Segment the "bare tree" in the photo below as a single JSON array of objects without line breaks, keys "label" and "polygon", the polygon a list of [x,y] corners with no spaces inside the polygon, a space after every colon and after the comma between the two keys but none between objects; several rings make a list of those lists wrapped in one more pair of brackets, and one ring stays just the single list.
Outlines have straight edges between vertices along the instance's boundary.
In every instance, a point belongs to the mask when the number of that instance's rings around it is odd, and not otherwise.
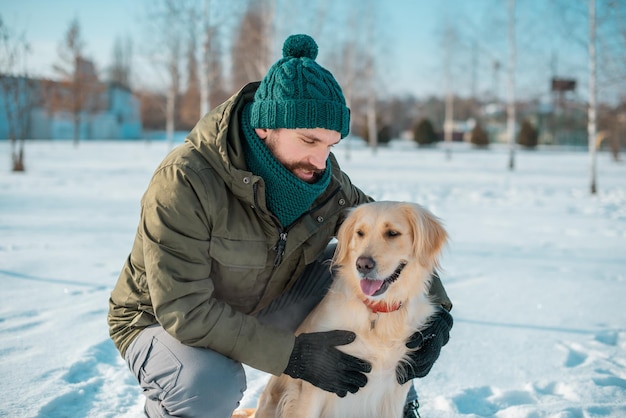
[{"label": "bare tree", "polygon": [[176,115],[176,102],[180,88],[180,71],[179,67],[180,63],[181,46],[182,42],[180,33],[176,28],[181,11],[175,1],[171,0],[165,0],[165,5],[166,11],[165,20],[168,34],[165,41],[166,55],[164,64],[167,69],[167,73],[169,76],[170,85],[167,91],[166,112],[166,135],[169,143],[173,145]]},{"label": "bare tree", "polygon": [[[336,25],[344,26],[348,29],[340,35],[332,31],[328,33],[329,44],[336,46],[329,54],[329,59],[333,72],[342,88],[347,104],[351,111],[351,133],[360,136],[368,142],[373,152],[377,151],[379,130],[378,125],[381,121],[378,110],[378,105],[380,62],[381,35],[378,23],[379,12],[376,1],[352,1],[347,11],[343,16],[322,10],[315,14],[322,22],[314,26],[321,34],[328,24],[327,14],[333,16],[334,21],[329,29]],[[349,159],[350,147],[346,146],[346,153]]]},{"label": "bare tree", "polygon": [[377,152],[378,144],[377,111],[376,105],[377,99],[377,91],[376,87],[377,83],[376,74],[377,72],[375,54],[376,45],[375,41],[376,33],[376,2],[369,0],[365,5],[366,13],[364,17],[366,25],[365,29],[367,36],[366,36],[368,47],[366,51],[365,71],[367,86],[366,92],[367,96],[367,109],[366,114],[368,133],[369,144],[375,154]]},{"label": "bare tree", "polygon": [[270,26],[272,9],[273,0],[250,1],[240,23],[232,48],[232,64],[233,70],[232,77],[236,90],[249,82],[262,79],[273,60],[270,54],[273,38],[268,37],[268,33],[272,33]]},{"label": "bare tree", "polygon": [[123,39],[118,36],[115,40],[112,53],[112,63],[108,70],[108,80],[113,83],[127,88],[131,88],[132,65],[133,44],[131,38],[127,37]]},{"label": "bare tree", "polygon": [[596,101],[597,97],[596,86],[596,0],[589,0],[589,40],[588,44],[589,58],[589,90],[588,113],[588,143],[590,158],[590,190],[591,194],[596,194],[597,190],[596,177],[596,135],[597,131],[596,122]]},{"label": "bare tree", "polygon": [[176,123],[177,99],[179,95],[181,82],[181,73],[182,47],[184,43],[184,37],[189,33],[185,29],[189,2],[183,0],[179,1],[173,0],[159,0],[150,3],[147,13],[147,30],[149,40],[146,44],[146,52],[158,73],[164,78],[166,102],[165,109],[165,118],[166,138],[171,147],[173,143]]},{"label": "bare tree", "polygon": [[154,94],[148,94],[143,97],[163,95],[165,99],[163,111],[167,140],[172,143],[175,130],[179,125],[186,130],[211,109],[211,104],[223,100],[230,95],[225,91],[222,61],[223,57],[220,39],[223,33],[230,29],[229,21],[235,14],[232,10],[242,1],[222,0],[158,0],[149,4],[146,10],[144,22],[147,41],[142,43],[142,51],[152,64],[164,87]]},{"label": "bare tree", "polygon": [[210,72],[213,59],[212,55],[213,47],[216,43],[214,39],[218,31],[212,26],[211,17],[211,0],[204,0],[203,5],[202,21],[201,25],[203,42],[202,47],[201,69],[199,78],[200,86],[200,115],[206,114],[211,108],[210,94],[211,88],[211,79]]},{"label": "bare tree", "polygon": [[202,12],[196,14],[201,16],[200,32],[199,37],[202,41],[199,77],[200,99],[200,115],[204,115],[216,104],[230,96],[226,91],[222,64],[223,56],[221,41],[224,31],[230,27],[230,19],[234,16],[233,9],[238,3],[228,0],[203,0]]},{"label": "bare tree", "polygon": [[58,51],[59,55],[59,62],[52,67],[62,78],[59,88],[69,91],[69,95],[57,90],[47,103],[49,110],[53,112],[69,110],[72,115],[74,128],[73,133],[74,144],[79,145],[81,119],[83,112],[93,112],[100,106],[98,101],[102,88],[99,82],[93,62],[85,58],[83,51],[84,44],[81,33],[80,25],[78,19],[73,19],[70,23],[64,39],[59,45]]},{"label": "bare tree", "polygon": [[599,22],[596,15],[596,29],[600,32],[596,36],[599,50],[598,59],[602,66],[596,69],[604,72],[603,83],[606,89],[616,92],[619,96],[619,100],[615,107],[606,111],[598,110],[599,117],[605,117],[598,121],[599,129],[610,131],[610,148],[615,162],[621,162],[620,149],[624,144],[621,138],[626,139],[626,47],[626,3],[622,1],[608,0],[603,18],[604,22]]},{"label": "bare tree", "polygon": [[443,127],[445,148],[446,159],[451,159],[451,154],[452,150],[451,146],[453,138],[454,124],[454,97],[453,72],[453,56],[458,44],[459,36],[455,27],[451,26],[450,22],[447,22],[444,33],[443,43],[444,51],[444,60],[446,93],[445,106],[445,118]]},{"label": "bare tree", "polygon": [[[227,84],[227,79],[224,74],[223,57],[223,51],[218,29],[213,27],[213,34],[211,37],[209,50],[211,57],[208,64],[208,73],[206,73],[207,84],[209,86],[207,94],[209,100],[205,103],[200,106],[205,105],[207,111],[217,104],[221,103],[231,95],[231,89]],[[203,73],[201,73],[201,88],[204,92],[203,83]],[[205,114],[201,112],[201,115]]]},{"label": "bare tree", "polygon": [[[358,113],[357,109],[359,106],[359,100],[356,88],[358,81],[363,79],[363,66],[359,65],[357,56],[362,57],[361,51],[357,47],[356,40],[351,39],[339,44],[340,48],[330,54],[330,59],[334,66],[338,77],[338,81],[342,87],[347,107],[351,109],[350,130],[353,136],[358,127],[356,121]],[[351,143],[349,139],[345,139],[346,143],[345,151],[347,159],[350,159],[351,148],[350,147]],[[348,27],[353,28],[354,24],[351,19]]]},{"label": "bare tree", "polygon": [[8,128],[8,135],[11,142],[12,171],[24,171],[24,145],[30,122],[30,115],[34,100],[36,96],[33,92],[35,86],[33,82],[28,76],[25,63],[26,56],[30,51],[30,47],[23,34],[16,35],[11,28],[7,27],[0,14],[0,93],[4,102]]},{"label": "bare tree", "polygon": [[201,94],[199,76],[199,67],[197,57],[198,50],[197,46],[196,11],[192,8],[186,11],[189,15],[187,26],[188,31],[186,56],[187,84],[180,100],[180,109],[179,114],[182,127],[188,129],[196,123],[200,116],[200,107]]},{"label": "bare tree", "polygon": [[604,92],[612,92],[622,96],[626,96],[626,4],[624,1],[608,0],[596,0],[595,12],[596,50],[598,61],[603,64],[597,68],[598,72],[598,88],[602,88]]},{"label": "bare tree", "polygon": [[507,134],[509,146],[509,170],[513,170],[515,166],[515,136],[516,114],[515,95],[516,91],[515,81],[516,63],[515,18],[515,0],[509,0],[508,9],[509,16],[508,29],[509,55],[507,89],[508,94],[507,103]]}]

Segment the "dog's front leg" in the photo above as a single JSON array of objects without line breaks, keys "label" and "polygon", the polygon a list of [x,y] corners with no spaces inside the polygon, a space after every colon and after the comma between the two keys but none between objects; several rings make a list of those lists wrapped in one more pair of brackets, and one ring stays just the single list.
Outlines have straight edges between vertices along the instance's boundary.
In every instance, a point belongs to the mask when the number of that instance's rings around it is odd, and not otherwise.
[{"label": "dog's front leg", "polygon": [[[277,417],[284,418],[321,418],[326,403],[325,398],[327,394],[309,383],[304,381],[300,381],[297,390],[289,390],[285,392],[279,406],[280,413]],[[297,389],[293,385],[290,389]]]}]

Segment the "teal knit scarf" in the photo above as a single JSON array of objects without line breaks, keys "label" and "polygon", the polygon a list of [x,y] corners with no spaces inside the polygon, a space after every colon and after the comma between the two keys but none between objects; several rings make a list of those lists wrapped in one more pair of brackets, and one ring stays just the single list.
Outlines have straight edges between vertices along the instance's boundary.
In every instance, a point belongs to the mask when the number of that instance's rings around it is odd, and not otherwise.
[{"label": "teal knit scarf", "polygon": [[315,183],[311,184],[300,179],[287,169],[278,161],[252,128],[250,124],[250,117],[251,105],[247,104],[242,113],[242,128],[245,140],[244,145],[245,160],[251,172],[263,178],[266,189],[266,200],[268,208],[279,220],[284,227],[288,226],[309,209],[317,197],[325,191],[330,182],[330,158],[326,163],[326,169],[319,180]]}]

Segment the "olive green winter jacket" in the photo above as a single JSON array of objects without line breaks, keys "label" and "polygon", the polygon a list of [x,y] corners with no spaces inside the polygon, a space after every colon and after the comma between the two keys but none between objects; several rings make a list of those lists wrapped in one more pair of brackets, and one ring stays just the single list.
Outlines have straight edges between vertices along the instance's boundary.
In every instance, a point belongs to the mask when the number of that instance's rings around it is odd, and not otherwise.
[{"label": "olive green winter jacket", "polygon": [[[247,171],[242,148],[243,134],[240,129],[240,117],[244,104],[252,100],[259,83],[252,83],[201,119],[182,144],[173,150],[157,168],[141,201],[141,217],[132,249],[110,298],[108,321],[112,339],[123,356],[130,343],[143,328],[157,323],[185,345],[209,348],[252,367],[277,375],[284,371],[294,344],[294,335],[260,323],[254,315],[292,285],[307,265],[320,255],[336,231],[344,209],[372,200],[352,184],[331,153],[332,180],[326,191],[319,196],[310,209],[286,230],[266,207],[264,180]],[[442,299],[448,300],[443,289],[438,283]]]}]

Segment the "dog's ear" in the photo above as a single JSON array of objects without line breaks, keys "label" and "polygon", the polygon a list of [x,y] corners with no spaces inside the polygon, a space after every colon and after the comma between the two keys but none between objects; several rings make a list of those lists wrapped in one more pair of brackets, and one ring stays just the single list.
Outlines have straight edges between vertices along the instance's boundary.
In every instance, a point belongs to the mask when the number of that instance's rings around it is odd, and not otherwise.
[{"label": "dog's ear", "polygon": [[353,215],[355,210],[353,207],[352,209],[348,210],[343,222],[340,226],[337,233],[337,239],[338,241],[335,253],[332,260],[332,265],[339,265],[343,264],[348,254],[351,240],[353,235],[356,222],[358,217]]},{"label": "dog's ear", "polygon": [[444,245],[447,243],[448,235],[440,220],[428,210],[417,204],[407,204],[404,209],[412,229],[413,237],[413,250],[421,265],[427,268],[439,268],[439,256]]}]

